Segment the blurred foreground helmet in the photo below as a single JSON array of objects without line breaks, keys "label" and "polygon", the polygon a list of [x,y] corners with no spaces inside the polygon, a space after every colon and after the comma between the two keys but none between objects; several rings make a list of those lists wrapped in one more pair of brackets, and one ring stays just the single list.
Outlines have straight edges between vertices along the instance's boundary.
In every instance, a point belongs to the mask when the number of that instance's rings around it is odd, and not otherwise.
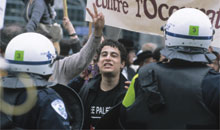
[{"label": "blurred foreground helmet", "polygon": [[8,64],[5,60],[5,59],[1,57],[1,54],[0,57],[0,70],[7,70],[8,66]]},{"label": "blurred foreground helmet", "polygon": [[37,33],[29,32],[28,33],[24,33],[17,36],[10,41],[6,49],[5,55],[5,59],[8,60],[10,69],[13,71],[21,72],[36,73],[34,74],[47,75],[52,74],[52,65],[51,65],[53,61],[56,56],[55,51],[55,49],[52,43],[49,39],[42,35]]},{"label": "blurred foreground helmet", "polygon": [[[168,20],[166,25],[163,28],[164,31],[166,48],[161,51],[162,55],[166,56],[169,59],[180,59],[189,61],[194,62],[208,62],[215,57],[211,55],[207,52],[212,40],[214,32],[211,22],[206,14],[199,10],[191,8],[185,8],[179,10],[172,14]],[[186,55],[189,54],[191,55]]]}]

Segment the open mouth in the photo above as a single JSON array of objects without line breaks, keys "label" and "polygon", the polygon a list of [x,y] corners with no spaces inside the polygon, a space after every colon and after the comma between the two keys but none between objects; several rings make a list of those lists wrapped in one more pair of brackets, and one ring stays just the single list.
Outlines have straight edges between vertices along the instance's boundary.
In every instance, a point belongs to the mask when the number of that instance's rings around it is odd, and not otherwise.
[{"label": "open mouth", "polygon": [[114,65],[110,63],[104,63],[104,67],[110,67]]}]

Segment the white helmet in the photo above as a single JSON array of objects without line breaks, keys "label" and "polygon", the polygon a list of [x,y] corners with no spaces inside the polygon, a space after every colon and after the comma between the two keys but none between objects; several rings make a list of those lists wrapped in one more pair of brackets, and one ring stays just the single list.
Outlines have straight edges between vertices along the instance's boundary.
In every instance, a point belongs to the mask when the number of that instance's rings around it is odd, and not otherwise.
[{"label": "white helmet", "polygon": [[49,39],[42,35],[37,33],[29,32],[28,33],[24,33],[17,36],[10,41],[6,49],[5,55],[5,59],[8,61],[10,69],[13,71],[21,72],[36,73],[34,74],[47,75],[52,74],[53,69],[51,64],[56,56],[55,49],[52,43]]},{"label": "white helmet", "polygon": [[201,11],[197,9],[189,8],[183,8],[173,13],[168,20],[167,23],[163,28],[164,33],[165,37],[165,41],[166,47],[161,50],[161,54],[165,56],[167,58],[171,60],[174,59],[178,59],[193,62],[202,62],[207,63],[211,61],[216,58],[213,54],[209,54],[208,52],[208,48],[210,45],[213,37],[214,31],[211,22],[206,14],[205,14]]},{"label": "white helmet", "polygon": [[165,34],[165,42],[166,46],[182,46],[195,47],[204,48],[208,49],[208,48],[211,43],[213,35],[213,28],[210,20],[206,14],[205,14],[201,11],[197,9],[191,8],[185,8],[177,11],[171,15],[167,22],[167,23],[164,28]]}]

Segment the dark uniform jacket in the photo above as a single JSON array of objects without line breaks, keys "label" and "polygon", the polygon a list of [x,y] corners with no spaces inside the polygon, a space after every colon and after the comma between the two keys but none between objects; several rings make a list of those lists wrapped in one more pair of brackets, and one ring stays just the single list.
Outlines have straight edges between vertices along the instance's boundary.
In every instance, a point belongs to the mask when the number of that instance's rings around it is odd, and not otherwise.
[{"label": "dark uniform jacket", "polygon": [[[98,90],[100,86],[101,79],[101,75],[97,75],[96,77],[90,80],[87,84],[82,87],[79,94],[82,99],[84,106],[85,110],[84,127],[82,128],[88,129],[90,126],[90,120],[89,122],[90,116],[90,111],[89,107],[94,100],[96,96]],[[119,85],[118,83],[117,87],[120,87],[119,92],[115,96],[114,101],[115,105],[121,102],[126,92],[125,85],[125,81],[127,81],[125,77],[121,74],[120,76]]]},{"label": "dark uniform jacket", "polygon": [[[58,85],[52,85],[39,75],[31,74],[30,77],[25,77],[19,76],[26,80],[32,80],[33,86],[36,86],[37,90],[37,99],[35,104],[33,104],[32,108],[28,111],[21,115],[10,115],[1,112],[1,122],[0,129],[11,129],[15,128],[30,129],[72,129],[70,128],[77,129],[81,129],[82,127],[83,116],[82,105],[79,104],[79,101],[76,96],[74,98],[74,93],[72,93],[70,89],[64,86]],[[3,82],[2,87],[3,85],[4,91],[4,101],[13,105],[18,106],[24,103],[28,98],[26,89],[23,83],[18,78],[15,74],[9,74],[9,76],[2,78]],[[77,112],[71,112],[75,110]],[[67,95],[68,96],[64,96],[64,94]],[[50,85],[50,87],[46,86]],[[59,93],[55,91],[59,91]]]},{"label": "dark uniform jacket", "polygon": [[144,66],[140,69],[139,73],[138,78],[134,79],[135,81],[133,87],[130,87],[123,101],[123,106],[121,112],[120,120],[124,128],[157,129],[193,129],[191,128],[200,129],[204,128],[206,129],[215,128],[219,128],[219,98],[220,78],[220,74],[215,72],[205,65],[199,64],[187,63],[187,62],[180,65],[173,63],[155,63]]}]

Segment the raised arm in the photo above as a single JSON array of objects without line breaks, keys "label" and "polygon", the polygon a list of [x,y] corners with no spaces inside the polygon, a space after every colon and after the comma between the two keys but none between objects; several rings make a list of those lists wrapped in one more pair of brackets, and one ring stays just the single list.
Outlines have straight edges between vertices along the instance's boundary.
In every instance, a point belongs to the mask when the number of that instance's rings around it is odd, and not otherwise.
[{"label": "raised arm", "polygon": [[75,39],[79,37],[77,35],[75,29],[68,17],[64,17],[63,20],[63,26],[66,31],[67,29],[68,35],[69,35],[71,39]]},{"label": "raised arm", "polygon": [[102,32],[104,27],[105,20],[104,19],[104,15],[100,12],[99,14],[96,7],[94,3],[93,2],[94,14],[91,12],[89,8],[86,8],[88,13],[89,13],[92,18],[94,26],[94,32],[95,36],[100,36],[101,37],[102,36]]},{"label": "raised arm", "polygon": [[88,66],[92,59],[96,51],[96,49],[100,43],[101,42],[102,32],[104,27],[105,19],[104,21],[104,16],[102,13],[98,13],[96,6],[93,3],[94,13],[89,9],[87,9],[87,10],[89,14],[92,18],[94,26],[94,30],[92,34],[87,42],[80,51],[80,52],[74,54],[61,60],[57,61],[56,61],[53,75],[52,76],[51,81],[65,85],[73,78],[79,74]]}]

